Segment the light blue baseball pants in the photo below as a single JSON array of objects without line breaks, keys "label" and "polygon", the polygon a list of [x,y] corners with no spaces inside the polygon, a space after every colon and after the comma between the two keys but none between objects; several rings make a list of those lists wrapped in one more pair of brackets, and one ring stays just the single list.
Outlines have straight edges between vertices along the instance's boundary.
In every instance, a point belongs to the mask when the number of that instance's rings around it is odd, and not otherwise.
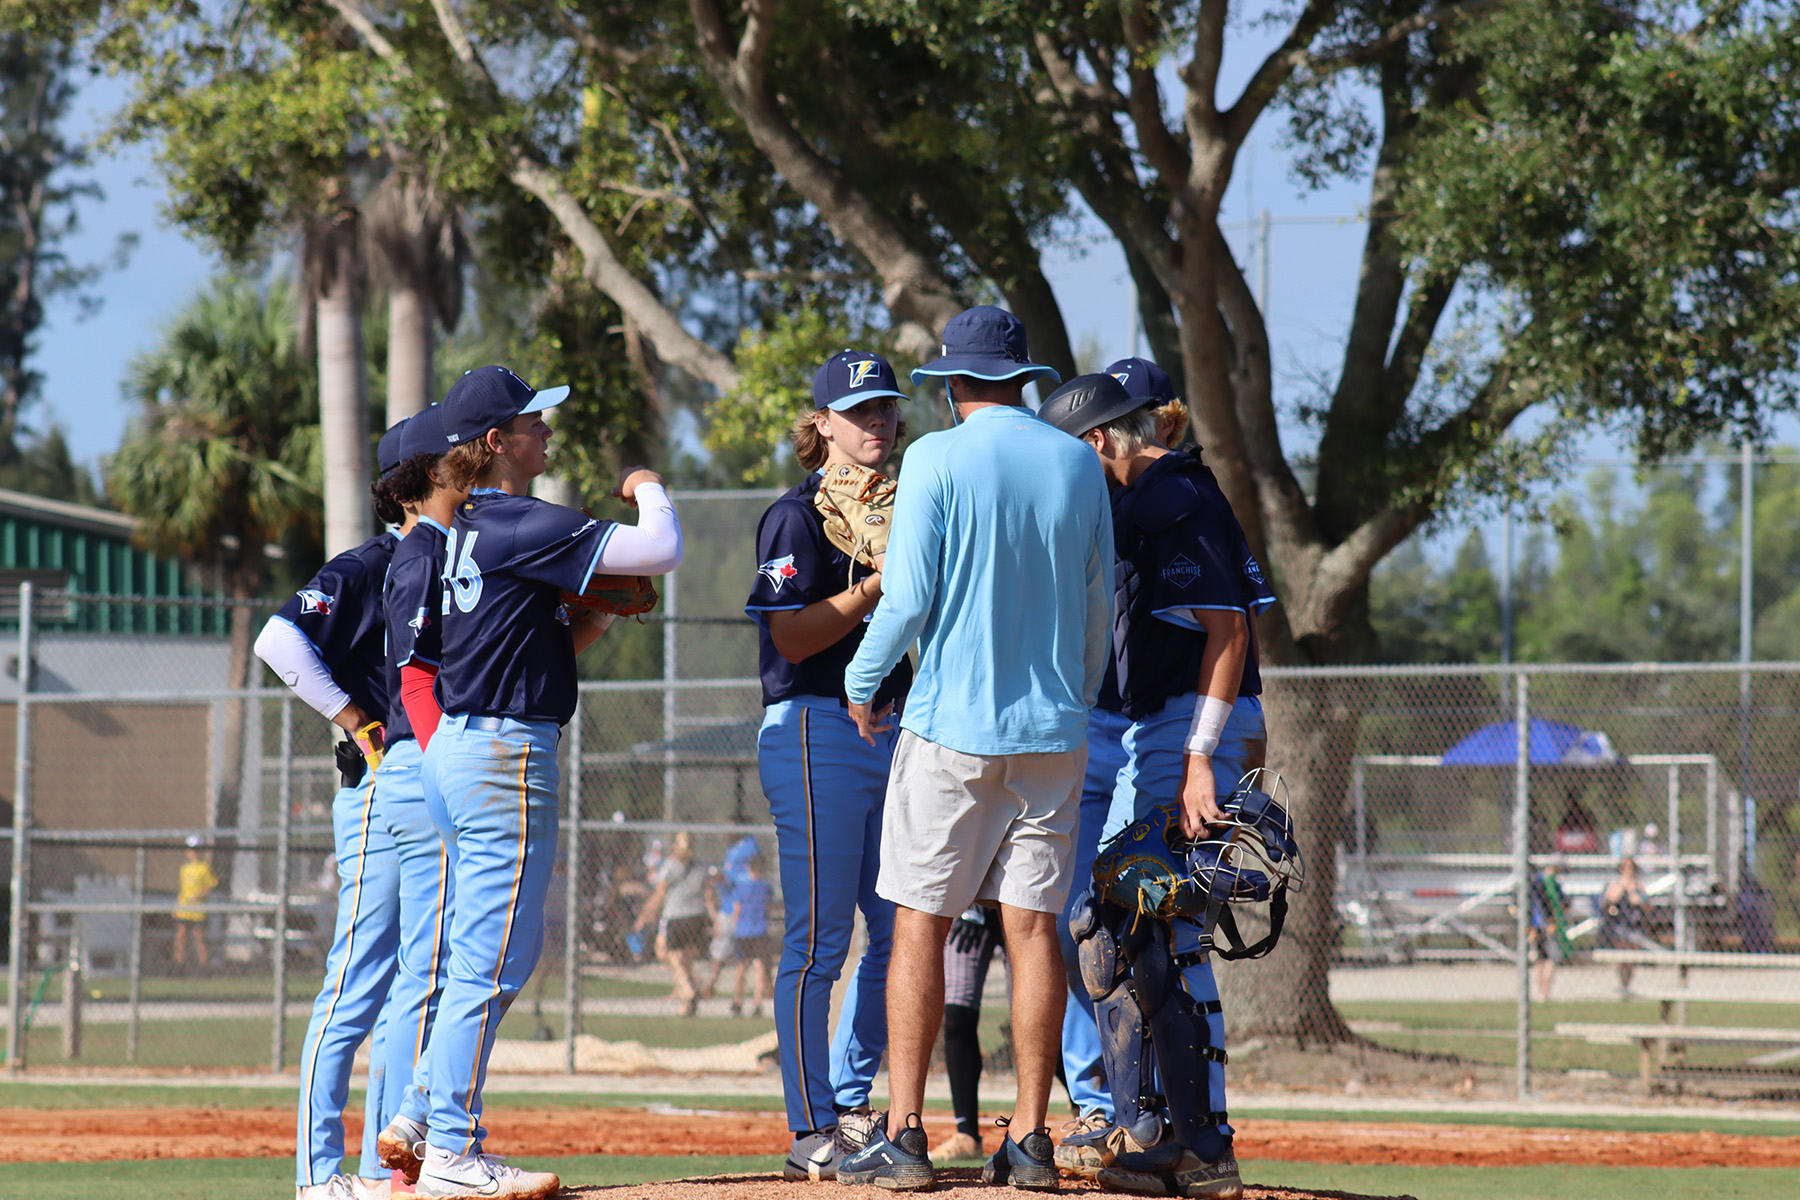
[{"label": "light blue baseball pants", "polygon": [[[789,1126],[794,1132],[835,1126],[838,1109],[865,1105],[887,1042],[885,992],[894,921],[894,905],[876,895],[882,814],[897,730],[878,736],[875,748],[862,740],[853,721],[835,698],[805,697],[769,705],[758,738],[759,774],[777,832],[785,921],[783,949],[774,984],[775,1017]],[[869,945],[846,991],[838,1025],[826,1051],[831,992],[850,949],[856,908],[863,910]]]},{"label": "light blue baseball pants", "polygon": [[[1130,725],[1122,740],[1127,757],[1103,835],[1105,840],[1179,796],[1186,737],[1198,699],[1196,692],[1170,699],[1158,713]],[[1220,798],[1234,790],[1246,769],[1262,764],[1267,735],[1260,698],[1238,696],[1211,762]],[[1182,982],[1191,996],[1204,1005],[1220,999],[1209,957],[1183,969]],[[1178,955],[1198,950],[1203,929],[1192,921],[1172,921],[1171,947]],[[1208,1060],[1208,1103],[1214,1112],[1226,1111],[1224,1064]],[[1207,1015],[1211,1043],[1222,1050],[1225,1045],[1224,1014],[1216,1012]],[[1229,1125],[1219,1124],[1219,1131],[1228,1137],[1233,1131]]]},{"label": "light blue baseball pants", "polygon": [[1113,1110],[1091,998],[1080,978],[1077,950],[1069,930],[1070,906],[1090,886],[1097,848],[1126,757],[1121,739],[1132,722],[1121,713],[1098,708],[1091,712],[1087,737],[1088,753],[1072,867],[1069,899],[1058,921],[1070,991],[1062,1031],[1062,1049],[1065,1078],[1071,1099],[1082,1114],[1098,1111],[1110,1118]]},{"label": "light blue baseball pants", "polygon": [[487,1133],[481,1125],[481,1093],[498,1026],[538,963],[544,937],[543,910],[557,849],[560,727],[553,723],[445,713],[424,756],[421,777],[427,802],[447,815],[445,842],[454,844],[448,974],[424,1057],[430,1091],[429,1144],[461,1155],[478,1151]]},{"label": "light blue baseball pants", "polygon": [[398,970],[383,1013],[385,1052],[379,1131],[398,1113],[422,1125],[429,1124],[429,1076],[424,1056],[447,975],[453,888],[447,847],[427,808],[421,775],[423,752],[415,738],[398,741],[388,749],[378,775],[378,811],[396,846],[400,873]]},{"label": "light blue baseball pants", "polygon": [[[376,1025],[395,973],[399,933],[400,865],[393,839],[378,816],[376,773],[369,773],[358,787],[339,789],[332,803],[335,857],[339,882],[334,941],[327,958],[324,983],[316,998],[302,1048],[297,1130],[297,1185],[321,1185],[340,1170],[345,1151],[342,1113],[347,1101],[356,1050],[373,1032],[372,1063],[379,1063],[385,1032]],[[384,1177],[374,1150],[381,1110],[380,1088],[372,1069],[363,1139],[361,1171],[368,1178]]]}]

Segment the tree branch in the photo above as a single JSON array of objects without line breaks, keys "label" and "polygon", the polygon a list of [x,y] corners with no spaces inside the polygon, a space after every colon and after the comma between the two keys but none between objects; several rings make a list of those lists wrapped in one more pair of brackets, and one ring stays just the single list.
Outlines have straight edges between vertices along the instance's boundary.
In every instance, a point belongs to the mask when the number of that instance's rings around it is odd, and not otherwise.
[{"label": "tree branch", "polygon": [[1224,237],[1215,222],[1220,307],[1232,329],[1235,354],[1240,364],[1234,389],[1239,420],[1243,428],[1244,448],[1256,479],[1264,523],[1274,537],[1295,545],[1317,541],[1319,534],[1314,514],[1284,454],[1274,402],[1269,340],[1263,315]]},{"label": "tree branch", "polygon": [[[689,333],[661,300],[620,262],[602,230],[551,169],[517,146],[509,148],[508,176],[512,182],[544,204],[583,258],[585,276],[620,307],[623,313],[651,340],[662,359],[725,392],[735,388],[742,377],[732,359]],[[432,0],[439,23],[465,73],[481,85],[498,91],[448,0]],[[413,75],[403,56],[349,0],[330,0],[334,8],[364,39],[370,49],[405,77]]]},{"label": "tree branch", "polygon": [[1140,148],[1166,188],[1172,192],[1180,187],[1187,178],[1191,165],[1187,149],[1168,127],[1164,113],[1161,89],[1155,75],[1155,64],[1152,60],[1156,31],[1141,7],[1128,1],[1121,10],[1123,32],[1128,51],[1128,109]]},{"label": "tree branch", "polygon": [[1236,101],[1225,115],[1227,129],[1233,145],[1240,144],[1282,86],[1307,59],[1307,48],[1316,34],[1342,7],[1334,0],[1309,0],[1280,46],[1264,58]]},{"label": "tree branch", "polygon": [[689,333],[663,303],[619,261],[607,239],[577,199],[548,167],[521,153],[516,153],[508,173],[514,183],[543,202],[582,255],[585,277],[612,299],[654,345],[660,358],[725,392],[736,388],[742,376],[732,359]]},{"label": "tree branch", "polygon": [[[1229,5],[1223,0],[1201,0],[1195,24],[1194,56],[1181,70],[1180,74],[1190,94],[1190,106],[1197,105],[1211,115],[1217,115],[1217,88],[1220,66],[1222,62]],[[1122,0],[1125,5],[1135,4],[1138,0]]]},{"label": "tree branch", "polygon": [[551,6],[554,19],[567,35],[588,54],[623,67],[632,66],[645,57],[645,52],[628,50],[610,43],[599,37],[583,23],[579,21],[559,2]]},{"label": "tree branch", "polygon": [[766,87],[763,70],[773,30],[774,0],[749,0],[749,21],[735,45],[720,0],[689,0],[702,61],[729,105],[781,177],[816,207],[839,238],[862,254],[882,281],[884,303],[897,318],[919,322],[937,332],[966,306],[952,284],[944,277],[934,257],[915,248],[903,230],[848,179],[840,167],[825,160],[797,131]]}]

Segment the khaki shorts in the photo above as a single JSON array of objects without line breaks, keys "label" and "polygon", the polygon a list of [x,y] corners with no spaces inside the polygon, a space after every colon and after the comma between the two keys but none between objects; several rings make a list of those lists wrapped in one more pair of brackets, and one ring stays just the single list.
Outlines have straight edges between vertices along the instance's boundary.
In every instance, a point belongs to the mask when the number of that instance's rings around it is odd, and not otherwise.
[{"label": "khaki shorts", "polygon": [[1060,913],[1066,900],[1087,750],[1085,743],[1070,751],[989,756],[964,754],[902,730],[895,750],[883,817],[878,895],[904,907],[952,919],[980,900],[1041,912]]}]

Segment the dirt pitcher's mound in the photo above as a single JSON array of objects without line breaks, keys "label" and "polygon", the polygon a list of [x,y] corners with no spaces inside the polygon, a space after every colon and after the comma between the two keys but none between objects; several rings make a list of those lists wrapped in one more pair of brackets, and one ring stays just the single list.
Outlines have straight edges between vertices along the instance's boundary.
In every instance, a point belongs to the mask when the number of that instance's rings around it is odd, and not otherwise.
[{"label": "dirt pitcher's mound", "polygon": [[[599,1187],[564,1187],[559,1200],[581,1197],[593,1200],[818,1200],[818,1184],[787,1182],[774,1175],[747,1174],[692,1178],[661,1183]],[[1019,1195],[1015,1192],[997,1192],[983,1184],[976,1169],[940,1170],[933,1196],[959,1196],[969,1200],[993,1200],[994,1196]],[[1326,1190],[1306,1190],[1250,1184],[1245,1189],[1246,1200],[1415,1200],[1411,1197],[1376,1197]],[[865,1200],[894,1195],[875,1187],[860,1187],[832,1193]],[[1112,1196],[1085,1182],[1064,1180],[1062,1194],[1085,1192]]]},{"label": "dirt pitcher's mound", "polygon": [[[1346,1120],[1325,1122],[1254,1118],[1235,1121],[1237,1158],[1341,1164],[1508,1166],[1551,1165],[1800,1167],[1800,1138],[1729,1135],[1705,1132],[1638,1132]],[[150,1159],[280,1157],[294,1154],[295,1113],[285,1109],[0,1109],[0,1163]],[[774,1167],[791,1140],[783,1117],[778,1113],[645,1111],[641,1109],[515,1108],[490,1108],[484,1115],[490,1151],[520,1160],[602,1155],[768,1155]],[[925,1123],[933,1142],[951,1131],[949,1118],[934,1113]],[[360,1114],[346,1113],[346,1143],[354,1152],[360,1141]],[[782,1185],[754,1175],[757,1187]],[[998,1131],[987,1131],[990,1149]]]}]

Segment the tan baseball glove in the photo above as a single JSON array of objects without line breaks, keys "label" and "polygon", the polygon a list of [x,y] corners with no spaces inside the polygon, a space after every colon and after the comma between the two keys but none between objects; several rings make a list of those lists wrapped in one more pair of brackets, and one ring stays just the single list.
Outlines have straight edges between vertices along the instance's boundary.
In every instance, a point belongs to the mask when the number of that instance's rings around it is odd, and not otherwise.
[{"label": "tan baseball glove", "polygon": [[597,574],[591,577],[584,594],[562,593],[562,602],[569,607],[581,607],[618,616],[635,616],[652,611],[660,598],[650,578],[643,576]]},{"label": "tan baseball glove", "polygon": [[813,503],[823,519],[826,538],[855,561],[872,568],[876,566],[875,559],[886,551],[896,490],[896,481],[873,470],[853,464],[827,465]]}]

